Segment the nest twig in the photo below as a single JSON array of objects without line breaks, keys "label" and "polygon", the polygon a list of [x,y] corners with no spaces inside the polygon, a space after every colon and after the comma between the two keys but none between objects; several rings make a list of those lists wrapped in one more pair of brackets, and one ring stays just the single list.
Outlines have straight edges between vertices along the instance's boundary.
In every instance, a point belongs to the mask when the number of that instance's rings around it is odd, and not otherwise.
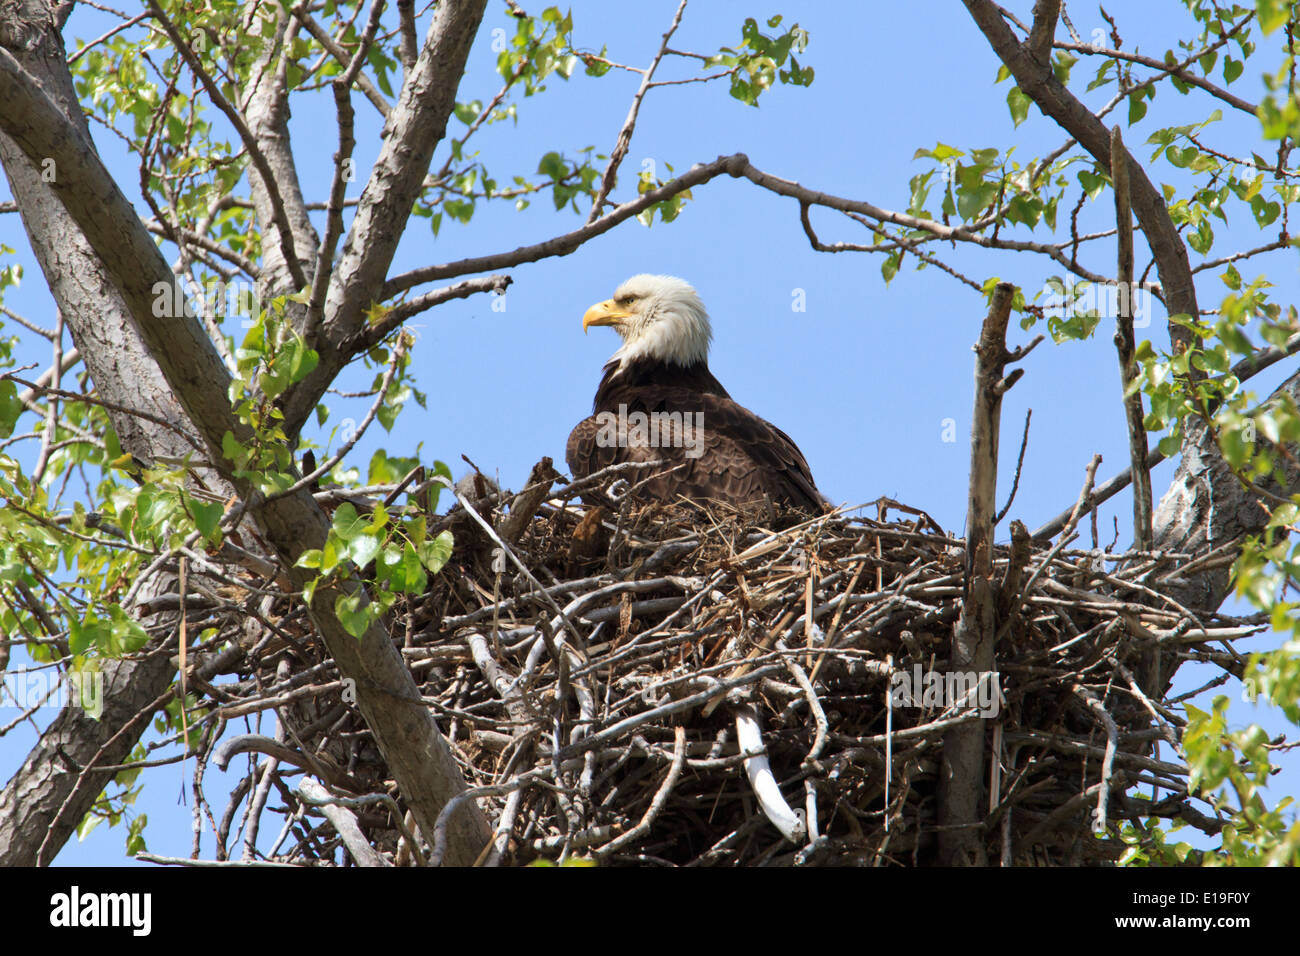
[{"label": "nest twig", "polygon": [[[925,675],[944,675],[963,596],[964,546],[922,513],[882,498],[873,517],[835,513],[808,520],[616,504],[618,512],[574,504],[591,482],[551,494],[466,498],[437,523],[456,533],[455,554],[425,594],[394,609],[390,627],[455,754],[496,831],[480,862],[491,865],[591,856],[605,864],[740,865],[832,863],[911,865],[935,860],[939,745],[949,729],[973,722],[984,729],[989,796],[981,831],[990,859],[1010,863],[1102,863],[1118,857],[1117,822],[1143,814],[1179,817],[1211,830],[1217,822],[1191,805],[1182,761],[1155,747],[1178,742],[1182,719],[1162,698],[1170,669],[1185,659],[1210,660],[1230,671],[1241,667],[1233,644],[1262,628],[1224,615],[1197,616],[1158,595],[1161,578],[1177,574],[1187,555],[1029,548],[1027,539],[993,549],[993,576],[1002,583],[997,648],[999,697],[924,698]],[[359,715],[348,705],[321,646],[301,620],[276,626],[289,634],[213,700],[217,717],[275,707],[291,729],[279,745],[305,754],[272,767],[289,815],[274,860],[315,864],[335,862],[342,843],[332,824],[319,820],[320,793],[302,801],[280,777],[309,771],[345,798],[349,787],[399,797]],[[348,812],[347,842],[364,833],[377,853],[397,863],[439,860],[439,832],[411,853],[409,827],[374,802]],[[902,706],[894,690],[918,679],[916,706]],[[1140,783],[1153,796],[1137,801],[1126,792]]]}]

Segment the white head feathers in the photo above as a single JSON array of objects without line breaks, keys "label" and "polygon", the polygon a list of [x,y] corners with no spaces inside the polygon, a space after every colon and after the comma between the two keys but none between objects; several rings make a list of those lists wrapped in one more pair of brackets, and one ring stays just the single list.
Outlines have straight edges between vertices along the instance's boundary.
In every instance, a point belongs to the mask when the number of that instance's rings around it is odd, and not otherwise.
[{"label": "white head feathers", "polygon": [[693,286],[680,278],[663,275],[639,274],[619,285],[612,299],[592,307],[584,317],[584,328],[593,324],[613,326],[623,339],[623,344],[609,360],[624,366],[637,359],[651,359],[687,366],[706,361],[711,337],[711,326],[707,313]]}]

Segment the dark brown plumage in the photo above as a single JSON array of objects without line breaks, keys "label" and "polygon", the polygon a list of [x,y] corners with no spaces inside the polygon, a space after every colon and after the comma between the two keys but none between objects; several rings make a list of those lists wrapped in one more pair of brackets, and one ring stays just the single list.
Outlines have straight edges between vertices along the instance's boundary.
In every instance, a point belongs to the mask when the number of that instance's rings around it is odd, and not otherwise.
[{"label": "dark brown plumage", "polygon": [[802,453],[786,433],[735,402],[707,367],[707,348],[711,332],[706,314],[692,288],[680,279],[662,276],[637,276],[622,285],[613,299],[592,307],[584,318],[584,325],[613,325],[623,337],[624,345],[608,362],[595,397],[592,416],[579,423],[569,437],[565,456],[573,476],[578,479],[616,462],[661,460],[664,466],[625,476],[631,486],[653,475],[635,491],[638,499],[670,502],[719,503],[737,507],[770,504],[819,513],[825,506]]}]

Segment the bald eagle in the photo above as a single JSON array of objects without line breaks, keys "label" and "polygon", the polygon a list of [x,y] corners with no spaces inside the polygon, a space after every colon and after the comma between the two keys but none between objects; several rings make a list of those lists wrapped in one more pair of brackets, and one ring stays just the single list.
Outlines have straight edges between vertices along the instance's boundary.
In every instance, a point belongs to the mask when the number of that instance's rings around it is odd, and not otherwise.
[{"label": "bald eagle", "polygon": [[607,362],[593,403],[593,415],[577,425],[567,440],[566,459],[575,480],[617,462],[659,460],[662,464],[625,476],[639,499],[702,504],[720,503],[739,508],[767,503],[814,513],[825,508],[804,456],[787,434],[733,400],[707,367],[711,331],[708,314],[692,285],[677,277],[643,274],[626,280],[610,299],[590,307],[583,317],[584,332],[592,326],[613,326],[623,343]]}]

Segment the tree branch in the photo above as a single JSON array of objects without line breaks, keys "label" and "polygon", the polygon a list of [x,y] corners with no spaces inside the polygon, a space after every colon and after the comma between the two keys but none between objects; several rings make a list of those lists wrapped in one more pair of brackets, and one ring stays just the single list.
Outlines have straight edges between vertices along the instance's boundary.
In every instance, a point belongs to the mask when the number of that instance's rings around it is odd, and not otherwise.
[{"label": "tree branch", "polygon": [[363,329],[368,308],[381,300],[385,277],[427,173],[434,151],[444,137],[473,39],[483,16],[486,0],[444,0],[435,10],[423,48],[415,66],[405,80],[397,107],[390,113],[383,129],[383,143],[359,202],[327,293],[319,346],[320,362],[311,374],[288,391],[283,406],[286,430],[293,435],[301,427],[330,383],[349,358],[334,347]]},{"label": "tree branch", "polygon": [[[422,283],[490,270],[500,270],[550,257],[568,255],[590,240],[654,205],[724,174],[747,179],[769,191],[798,200],[803,205],[817,205],[903,227],[928,232],[937,240],[968,242],[982,247],[1034,252],[1048,255],[1068,270],[1100,284],[1111,283],[1106,276],[1082,270],[1062,253],[1062,247],[1040,243],[987,237],[967,227],[956,227],[879,207],[869,202],[842,197],[812,189],[765,172],[753,166],[745,154],[737,153],[695,166],[686,173],[639,197],[617,207],[602,218],[570,232],[507,252],[469,258],[418,269],[390,278],[381,289],[381,299],[387,299]],[[1161,290],[1157,285],[1149,284],[1143,286],[1157,295]],[[821,247],[826,251],[842,251],[837,245]],[[868,246],[859,251],[874,251]]]},{"label": "tree branch", "polygon": [[397,0],[397,8],[399,16],[400,34],[400,58],[406,72],[410,73],[414,68],[417,59],[418,47],[418,40],[416,32],[414,5],[414,0]]},{"label": "tree branch", "polygon": [[171,40],[175,48],[204,87],[213,103],[226,117],[240,137],[269,197],[270,212],[277,229],[280,249],[297,291],[305,288],[308,283],[294,247],[294,236],[286,212],[286,206],[276,179],[257,139],[253,134],[238,111],[231,105],[172,22],[154,0],[148,0],[150,11]]},{"label": "tree branch", "polygon": [[1253,9],[1231,30],[1209,47],[1198,51],[1179,65],[1171,68],[1166,62],[1134,53],[1075,42],[1055,42],[1055,48],[1087,55],[1098,55],[1117,60],[1122,60],[1145,66],[1175,77],[1187,84],[1201,89],[1237,109],[1252,115],[1258,115],[1258,107],[1186,69],[1190,63],[1221,46],[1233,37],[1254,15]]},{"label": "tree branch", "polygon": [[380,299],[390,298],[421,283],[480,272],[506,269],[524,263],[572,253],[589,240],[604,233],[655,204],[725,173],[734,176],[742,175],[749,159],[743,154],[732,154],[694,168],[662,186],[618,207],[602,218],[573,231],[508,252],[470,258],[414,270],[390,279],[381,289]]},{"label": "tree branch", "polygon": [[641,103],[652,84],[653,76],[667,50],[669,41],[681,22],[688,0],[681,0],[667,31],[662,36],[662,41],[650,64],[643,73],[641,83],[633,98],[628,114],[620,131],[603,175],[601,184],[593,200],[587,223],[591,224],[599,218],[606,199],[614,186],[620,164],[626,156],[637,120]]},{"label": "tree branch", "polygon": [[1026,42],[1027,49],[1041,64],[1050,68],[1051,64],[1051,53],[1057,21],[1059,17],[1061,4],[1060,0],[1036,0],[1032,13],[1033,21],[1029,37]]},{"label": "tree branch", "polygon": [[[1044,115],[1057,123],[1079,142],[1104,170],[1112,168],[1109,133],[1104,124],[1062,85],[1049,67],[1036,60],[1019,42],[1004,21],[997,5],[988,0],[962,0],[966,7],[999,58],[1008,68],[1021,90],[1035,102]],[[1142,167],[1126,152],[1124,156],[1128,166],[1133,207],[1156,262],[1165,296],[1166,307],[1171,314],[1199,315],[1196,292],[1185,247],[1170,218],[1163,197],[1150,181]],[[1190,346],[1190,332],[1171,322],[1169,332],[1176,351],[1184,351]]]},{"label": "tree branch", "polygon": [[[959,621],[953,633],[950,670],[978,674],[981,681],[994,670],[997,596],[993,578],[993,556],[1000,413],[1003,396],[1019,375],[1003,376],[1010,356],[1006,348],[1006,335],[1015,287],[1009,283],[997,284],[975,350],[976,354],[963,603]],[[984,865],[986,858],[979,806],[983,776],[984,725],[978,721],[951,728],[944,736],[939,799],[939,852],[941,865]]]},{"label": "tree branch", "polygon": [[[1143,551],[1150,550],[1152,543],[1152,492],[1149,472],[1146,467],[1148,449],[1141,392],[1137,388],[1136,348],[1133,321],[1133,274],[1134,262],[1133,235],[1130,208],[1130,188],[1127,163],[1116,160],[1111,170],[1115,200],[1118,235],[1117,254],[1117,281],[1118,289],[1116,327],[1114,338],[1120,366],[1122,395],[1125,409],[1132,474],[1134,478],[1133,509],[1134,547]],[[1125,154],[1120,126],[1116,125],[1111,132],[1111,155],[1113,161]]]},{"label": "tree branch", "polygon": [[334,257],[343,226],[342,210],[349,178],[347,174],[352,168],[352,153],[355,146],[354,127],[354,113],[350,97],[350,83],[338,79],[332,85],[336,107],[339,146],[334,158],[335,168],[331,185],[327,214],[326,235],[319,249],[303,335],[309,344],[314,343],[318,327],[322,319],[329,279],[333,273]]},{"label": "tree branch", "polygon": [[513,280],[509,275],[497,274],[471,279],[426,293],[394,306],[386,311],[382,319],[345,343],[345,349],[354,356],[378,343],[408,319],[441,303],[483,292],[503,293]]},{"label": "tree branch", "polygon": [[[293,15],[322,47],[345,69],[350,69],[353,59],[330,35],[308,11],[310,3],[306,0],[292,7]],[[386,120],[393,109],[369,78],[360,73],[357,77],[357,86]]]},{"label": "tree branch", "polygon": [[[154,314],[155,284],[172,282],[171,272],[155,243],[89,144],[81,140],[39,83],[6,49],[0,48],[0,127],[37,167],[44,158],[53,158],[61,174],[49,185],[113,278],[149,352],[206,445],[210,461],[236,486],[231,465],[222,455],[223,435],[249,441],[249,430],[234,417],[227,397],[230,377],[201,325],[188,309],[179,315]],[[366,596],[358,581],[352,579],[318,588],[308,609],[325,645],[343,675],[356,681],[357,704],[420,826],[431,834],[441,808],[466,787],[446,741],[439,733],[388,633],[376,622],[359,639],[348,633],[334,611],[336,599]],[[293,588],[301,590],[313,577],[295,563],[307,548],[323,546],[330,522],[306,489],[291,496],[258,506],[254,495],[252,513],[287,569]],[[458,817],[448,859],[465,864],[472,862],[489,837],[488,823],[471,803],[467,813]]]}]

